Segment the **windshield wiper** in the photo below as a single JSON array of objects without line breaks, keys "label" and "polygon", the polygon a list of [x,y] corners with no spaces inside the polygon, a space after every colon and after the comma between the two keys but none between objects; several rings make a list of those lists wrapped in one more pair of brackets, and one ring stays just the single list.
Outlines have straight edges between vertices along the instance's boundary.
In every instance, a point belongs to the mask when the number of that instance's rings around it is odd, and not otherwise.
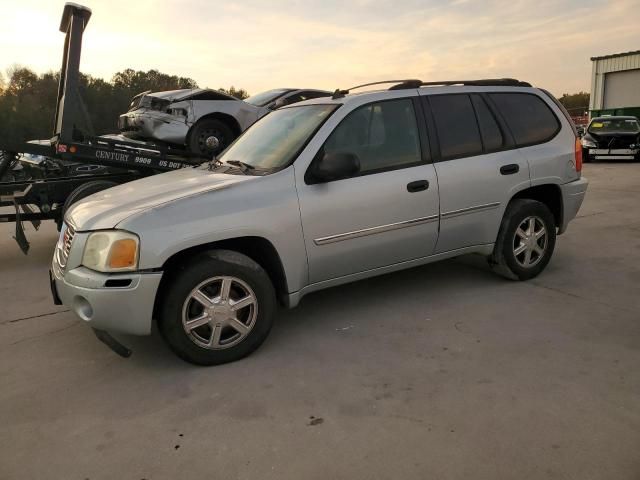
[{"label": "windshield wiper", "polygon": [[212,171],[215,168],[223,164],[223,162],[214,157],[208,162],[208,170]]},{"label": "windshield wiper", "polygon": [[254,166],[247,163],[239,160],[230,160],[225,162],[227,163],[227,164],[239,167],[243,172],[252,171],[250,170],[255,170]]}]

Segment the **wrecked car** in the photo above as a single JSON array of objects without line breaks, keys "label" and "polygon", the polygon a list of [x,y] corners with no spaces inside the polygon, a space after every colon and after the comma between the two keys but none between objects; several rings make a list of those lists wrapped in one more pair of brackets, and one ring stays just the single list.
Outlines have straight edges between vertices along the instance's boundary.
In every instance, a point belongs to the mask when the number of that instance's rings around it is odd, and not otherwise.
[{"label": "wrecked car", "polygon": [[331,92],[309,89],[291,89],[285,88],[266,91],[248,98],[244,101],[216,90],[196,88],[152,93],[148,90],[134,97],[127,112],[119,117],[118,126],[122,134],[130,138],[159,141],[168,144],[183,147],[195,155],[210,157],[222,151],[245,130],[257,120],[276,108],[305,100],[329,96]]},{"label": "wrecked car", "polygon": [[605,160],[640,160],[640,124],[637,118],[633,116],[610,116],[593,118],[586,130],[585,134],[581,139],[584,161]]}]

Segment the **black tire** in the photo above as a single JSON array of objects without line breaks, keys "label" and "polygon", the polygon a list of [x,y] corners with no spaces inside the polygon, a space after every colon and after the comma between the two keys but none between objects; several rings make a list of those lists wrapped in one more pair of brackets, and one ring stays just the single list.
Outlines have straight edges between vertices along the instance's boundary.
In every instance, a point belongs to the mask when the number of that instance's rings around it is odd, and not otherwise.
[{"label": "black tire", "polygon": [[[550,260],[555,247],[556,237],[556,227],[553,215],[546,205],[535,200],[527,199],[516,199],[511,201],[506,210],[501,223],[500,229],[490,262],[500,274],[512,279],[525,280],[533,278],[542,272]],[[540,226],[544,226],[545,235],[538,240],[524,240],[517,231],[526,220],[528,226],[531,218],[534,218],[534,230]],[[516,255],[516,241],[519,248],[530,241],[532,248],[527,247],[523,253]],[[538,249],[542,249],[542,254],[531,251],[537,245]],[[528,229],[520,233],[529,233]],[[530,255],[528,261],[526,255]]]},{"label": "black tire", "polygon": [[13,152],[4,151],[0,150],[0,181],[18,181],[27,180],[26,176],[23,171],[19,171],[16,175],[14,168],[18,162],[17,155]]},{"label": "black tire", "polygon": [[[182,359],[193,364],[209,366],[236,361],[250,354],[262,344],[271,329],[276,305],[275,292],[269,277],[262,267],[250,258],[237,252],[228,250],[212,250],[198,255],[185,265],[170,273],[159,294],[163,299],[159,307],[159,330],[170,348]],[[210,316],[206,323],[193,329],[189,335],[183,325],[183,313],[188,317],[192,307],[201,308],[202,312],[195,312],[195,318],[206,313],[203,304],[191,297],[192,293],[203,284],[205,288],[214,288],[219,277],[233,278],[244,283],[256,300],[254,305],[242,308],[242,312],[248,312],[243,322],[251,327],[245,336],[231,326],[219,326],[226,321]],[[226,338],[233,340],[233,334],[240,335],[235,344],[219,345],[216,350],[197,344],[198,341],[213,341],[215,327],[221,330],[219,340]],[[210,290],[206,297],[216,300],[220,298],[220,291]],[[232,288],[229,299],[244,297],[246,293],[236,294]]]},{"label": "black tire", "polygon": [[[236,137],[231,128],[222,121],[215,119],[203,119],[196,123],[196,124],[190,132],[188,146],[191,153],[207,158],[211,158],[224,150]],[[216,148],[209,147],[206,142],[207,138],[215,135],[219,143]]]},{"label": "black tire", "polygon": [[115,182],[104,180],[97,180],[93,181],[90,181],[79,186],[68,195],[62,207],[62,214],[57,222],[58,226],[58,230],[60,230],[64,217],[72,205],[85,198],[91,195],[115,186],[119,184]]}]

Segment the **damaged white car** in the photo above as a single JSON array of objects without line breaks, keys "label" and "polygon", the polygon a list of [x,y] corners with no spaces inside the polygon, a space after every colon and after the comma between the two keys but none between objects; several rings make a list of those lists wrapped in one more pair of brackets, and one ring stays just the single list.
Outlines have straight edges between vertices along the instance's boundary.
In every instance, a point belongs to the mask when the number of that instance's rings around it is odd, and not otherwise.
[{"label": "damaged white car", "polygon": [[330,96],[331,92],[309,89],[274,89],[250,97],[243,101],[216,90],[197,88],[152,93],[149,91],[141,93],[133,98],[128,111],[119,117],[118,126],[122,134],[130,138],[150,140],[183,147],[194,154],[208,158],[222,151],[245,130],[257,120],[278,107],[309,99]]}]

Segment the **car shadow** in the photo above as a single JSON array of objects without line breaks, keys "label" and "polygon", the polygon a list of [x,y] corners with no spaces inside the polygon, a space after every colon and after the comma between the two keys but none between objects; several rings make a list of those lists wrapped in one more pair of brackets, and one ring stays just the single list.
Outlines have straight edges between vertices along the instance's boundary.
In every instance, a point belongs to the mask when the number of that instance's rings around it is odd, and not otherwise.
[{"label": "car shadow", "polygon": [[[468,255],[379,276],[322,290],[305,296],[297,307],[291,310],[281,307],[277,311],[273,329],[265,342],[251,357],[272,357],[283,348],[292,345],[304,350],[306,342],[315,343],[313,337],[322,338],[325,333],[351,329],[356,319],[362,329],[366,327],[366,322],[382,312],[388,320],[390,316],[404,317],[408,304],[412,311],[429,309],[430,303],[455,302],[455,294],[473,295],[475,290],[481,290],[485,296],[487,289],[510,282],[492,272],[485,258],[478,255]],[[194,368],[174,355],[165,344],[158,331],[155,327],[151,337],[118,337],[135,352],[131,358],[132,363],[153,364],[155,368]]]}]

